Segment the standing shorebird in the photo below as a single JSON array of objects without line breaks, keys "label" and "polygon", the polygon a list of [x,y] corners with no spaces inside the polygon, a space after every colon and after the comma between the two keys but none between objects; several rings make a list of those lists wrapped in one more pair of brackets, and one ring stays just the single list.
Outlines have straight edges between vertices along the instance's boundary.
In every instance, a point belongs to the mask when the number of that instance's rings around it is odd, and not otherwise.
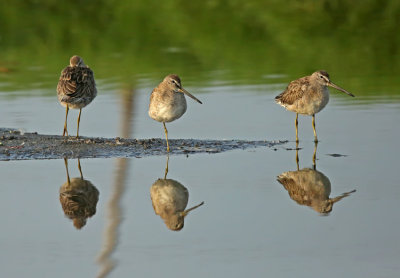
[{"label": "standing shorebird", "polygon": [[295,125],[296,127],[296,142],[298,142],[298,114],[311,115],[314,134],[314,141],[318,142],[315,126],[315,114],[322,110],[327,104],[329,100],[329,91],[327,87],[329,86],[345,93],[354,98],[354,95],[340,87],[332,83],[329,78],[329,74],[325,71],[317,71],[312,74],[290,82],[285,91],[274,98],[276,102],[288,110],[296,113]]},{"label": "standing shorebird", "polygon": [[57,88],[57,93],[60,104],[66,108],[66,114],[63,134],[68,136],[67,125],[68,109],[80,109],[77,124],[77,138],[79,138],[79,127],[82,108],[88,105],[96,97],[97,91],[93,71],[86,65],[81,57],[75,55],[70,58],[70,65],[63,69],[60,76]]},{"label": "standing shorebird", "polygon": [[167,146],[167,150],[169,153],[168,132],[165,123],[167,122],[171,122],[181,117],[186,111],[187,107],[186,101],[184,93],[201,104],[203,103],[187,91],[181,86],[181,80],[176,74],[172,74],[165,77],[163,81],[152,91],[150,98],[149,110],[148,113],[151,118],[159,122],[162,122],[164,127],[166,138]]}]

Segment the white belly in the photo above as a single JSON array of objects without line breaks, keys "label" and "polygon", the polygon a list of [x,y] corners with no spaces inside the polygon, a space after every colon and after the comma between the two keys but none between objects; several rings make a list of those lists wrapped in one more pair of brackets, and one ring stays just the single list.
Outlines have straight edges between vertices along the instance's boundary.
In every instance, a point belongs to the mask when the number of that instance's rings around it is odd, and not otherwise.
[{"label": "white belly", "polygon": [[329,92],[327,88],[325,88],[325,89],[317,93],[307,94],[303,95],[303,97],[294,102],[292,105],[288,105],[284,107],[290,111],[292,111],[300,114],[309,115],[313,115],[319,112],[326,106],[329,101]]},{"label": "white belly", "polygon": [[170,122],[175,120],[179,118],[186,112],[187,106],[185,97],[181,94],[176,94],[174,98],[168,101],[164,102],[158,102],[150,103],[149,112],[149,116],[153,119],[159,122]]}]

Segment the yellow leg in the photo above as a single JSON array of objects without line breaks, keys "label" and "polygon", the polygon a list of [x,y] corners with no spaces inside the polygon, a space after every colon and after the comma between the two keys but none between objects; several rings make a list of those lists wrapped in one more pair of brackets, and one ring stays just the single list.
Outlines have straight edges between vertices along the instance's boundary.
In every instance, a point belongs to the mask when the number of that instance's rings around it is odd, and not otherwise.
[{"label": "yellow leg", "polygon": [[317,148],[318,142],[315,142],[314,148],[313,159],[313,169],[316,170],[316,158]]},{"label": "yellow leg", "polygon": [[169,152],[170,151],[168,139],[168,132],[164,121],[163,123],[166,137],[167,148],[167,152]]},{"label": "yellow leg", "polygon": [[80,160],[78,157],[78,167],[80,174],[82,180],[83,180],[83,176],[81,168]]},{"label": "yellow leg", "polygon": [[299,141],[298,136],[298,113],[296,113],[295,123],[296,131],[296,143],[300,142]]},{"label": "yellow leg", "polygon": [[299,170],[299,161],[298,150],[299,150],[298,146],[298,142],[296,142],[296,162],[298,172]]},{"label": "yellow leg", "polygon": [[79,127],[81,114],[82,108],[81,108],[79,112],[78,120],[77,125],[77,134],[76,138],[79,138]]},{"label": "yellow leg", "polygon": [[167,159],[165,171],[164,179],[166,179],[168,172],[169,157],[169,153],[167,156]]},{"label": "yellow leg", "polygon": [[314,142],[318,143],[316,142],[318,142],[316,131],[315,124],[315,114],[313,114],[312,117],[312,122],[314,134],[314,139],[315,137]]},{"label": "yellow leg", "polygon": [[67,125],[67,119],[69,108],[67,103],[66,108],[66,114],[64,128],[63,132],[63,136],[65,136],[66,133],[66,136],[68,136]]},{"label": "yellow leg", "polygon": [[64,158],[65,165],[66,169],[67,176],[67,180],[68,186],[70,184],[70,180],[68,168],[68,159],[66,158]]}]

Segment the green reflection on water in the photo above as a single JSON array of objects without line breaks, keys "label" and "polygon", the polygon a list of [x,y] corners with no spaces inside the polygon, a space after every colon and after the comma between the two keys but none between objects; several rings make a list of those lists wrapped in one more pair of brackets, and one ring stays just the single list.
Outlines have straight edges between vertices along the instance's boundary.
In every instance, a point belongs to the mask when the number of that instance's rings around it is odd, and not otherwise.
[{"label": "green reflection on water", "polygon": [[[202,87],[219,80],[226,84],[282,84],[282,89],[290,80],[309,74],[318,69],[324,69],[331,73],[332,80],[357,95],[374,95],[397,96],[400,83],[398,76],[400,72],[400,38],[397,34],[400,26],[400,2],[396,0],[382,2],[378,0],[332,0],[318,1],[310,0],[266,1],[210,0],[200,1],[164,0],[130,1],[126,0],[98,1],[36,1],[1,1],[0,6],[0,94],[18,90],[28,94],[53,95],[61,69],[67,65],[69,57],[76,53],[83,56],[87,64],[93,68],[97,78],[102,84],[136,83],[137,79],[145,80],[151,88],[167,74],[173,72],[182,75],[185,85]],[[279,78],[268,78],[277,74]]]}]

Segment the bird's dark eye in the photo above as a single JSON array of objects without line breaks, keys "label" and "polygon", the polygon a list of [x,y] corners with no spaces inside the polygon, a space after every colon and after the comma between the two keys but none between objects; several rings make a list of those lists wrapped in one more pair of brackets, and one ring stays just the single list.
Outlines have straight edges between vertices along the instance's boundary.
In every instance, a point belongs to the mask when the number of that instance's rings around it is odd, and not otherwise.
[{"label": "bird's dark eye", "polygon": [[323,77],[324,76],[320,75],[320,78],[323,79]]},{"label": "bird's dark eye", "polygon": [[175,80],[172,80],[172,83],[178,87],[181,85]]}]

